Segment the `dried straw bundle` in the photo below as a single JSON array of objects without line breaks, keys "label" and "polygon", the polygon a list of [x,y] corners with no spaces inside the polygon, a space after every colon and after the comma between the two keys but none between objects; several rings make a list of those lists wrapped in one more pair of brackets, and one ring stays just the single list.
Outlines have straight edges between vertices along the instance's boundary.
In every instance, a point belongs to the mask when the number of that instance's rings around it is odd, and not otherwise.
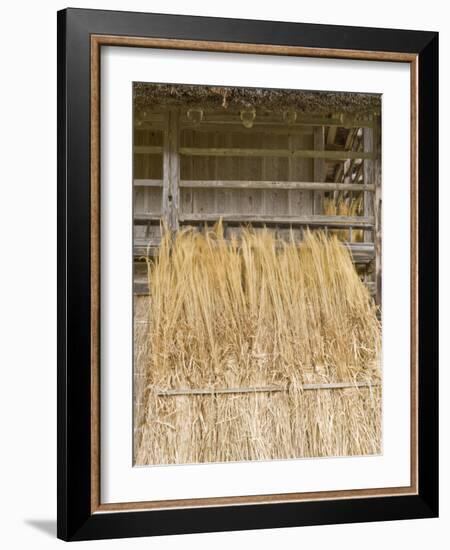
[{"label": "dried straw bundle", "polygon": [[[341,196],[337,199],[324,199],[324,214],[331,216],[349,216],[351,217],[363,215],[363,196],[360,192],[359,198],[349,197],[345,198]],[[337,230],[331,230],[331,234],[336,235],[338,239],[350,242],[362,242],[364,239],[364,234],[363,230],[353,230],[351,236],[348,229],[339,229]]]},{"label": "dried straw bundle", "polygon": [[[135,389],[135,461],[137,465],[185,463],[369,454],[379,453],[381,444],[381,397],[379,365],[380,327],[375,308],[366,289],[359,279],[346,248],[334,237],[328,238],[322,233],[307,233],[302,244],[277,243],[270,231],[243,230],[240,240],[225,241],[220,225],[214,232],[202,233],[183,229],[172,239],[165,234],[156,262],[149,264],[150,298],[139,298],[136,304],[135,347],[136,380]],[[186,389],[260,388],[274,385],[286,391],[256,391],[252,393],[211,393],[204,395],[163,395],[165,390]],[[341,389],[304,390],[304,384],[343,382],[366,382],[374,385]]]}]

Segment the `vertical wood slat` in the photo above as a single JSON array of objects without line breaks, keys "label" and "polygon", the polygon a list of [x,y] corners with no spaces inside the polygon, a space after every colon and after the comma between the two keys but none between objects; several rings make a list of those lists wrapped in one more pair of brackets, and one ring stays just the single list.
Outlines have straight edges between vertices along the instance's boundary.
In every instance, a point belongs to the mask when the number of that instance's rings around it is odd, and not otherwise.
[{"label": "vertical wood slat", "polygon": [[[287,180],[291,182],[294,180],[294,168],[293,164],[294,160],[291,156],[288,159],[288,175]],[[288,199],[288,214],[293,215],[296,213],[293,207],[294,197],[292,191],[287,191]],[[292,135],[290,132],[288,135],[288,148],[292,151],[294,145]]]},{"label": "vertical wood slat", "polygon": [[[192,189],[189,189],[189,195],[185,195],[185,199],[183,206],[183,211],[191,213],[193,212],[194,204],[194,193]],[[195,175],[194,166],[194,157],[188,157],[187,159],[180,159],[180,162],[184,160],[186,168],[192,179],[194,179]],[[193,130],[189,130],[186,135],[187,143],[192,146],[194,145],[193,134]],[[183,190],[183,194],[185,194],[186,190]]]},{"label": "vertical wood slat", "polygon": [[179,141],[179,111],[175,109],[170,111],[169,116],[169,156],[170,160],[169,181],[169,193],[168,200],[170,212],[169,219],[170,227],[173,232],[179,229],[179,205],[180,201],[179,192],[180,168]]},{"label": "vertical wood slat", "polygon": [[[216,192],[217,213],[223,214],[229,211],[231,200],[231,193],[229,189],[218,189]],[[228,177],[229,173],[230,159],[223,158],[221,159],[216,159],[217,173],[218,177]],[[217,133],[216,136],[218,143],[228,145],[232,144],[232,140],[229,132],[224,132],[223,134]]]},{"label": "vertical wood slat", "polygon": [[[275,188],[266,192],[265,209],[264,214],[275,216],[279,216],[288,215],[289,209],[288,194],[284,191]],[[265,163],[266,177],[276,181],[288,179],[288,158],[267,157]],[[265,134],[265,147],[272,149],[282,147],[287,149],[287,143],[288,137],[274,134]],[[275,234],[278,235],[278,228],[275,228]]]},{"label": "vertical wood slat", "polygon": [[[262,215],[262,195],[261,190],[248,188],[244,189],[243,198],[243,202],[247,212],[254,213],[258,215]],[[248,164],[244,173],[246,180],[250,180],[253,175],[257,178],[260,177],[260,164],[257,158],[248,159]],[[259,139],[250,133],[248,133],[244,144],[246,146],[257,147],[260,143]]]},{"label": "vertical wood slat", "polygon": [[[230,179],[235,177],[239,177],[239,168],[235,158],[230,157],[227,159],[226,170],[229,175]],[[231,190],[228,194],[226,204],[227,211],[237,212],[238,202],[236,198],[236,194],[233,194]],[[226,138],[226,145],[230,147],[234,146],[234,132],[228,132]]]},{"label": "vertical wood slat", "polygon": [[[218,157],[214,158],[212,179],[214,180],[218,180],[219,179],[218,174]],[[218,147],[220,147],[220,142],[219,140],[220,138],[217,132],[213,132],[213,142],[214,142],[213,146],[217,148]],[[218,190],[214,190],[214,208],[217,213],[218,209],[219,201],[219,197],[217,191]]]},{"label": "vertical wood slat", "polygon": [[[325,160],[322,158],[316,158],[314,161],[314,167],[313,169],[315,182],[323,182],[325,179]],[[314,127],[314,150],[323,150],[325,142],[325,131],[324,126]],[[324,192],[314,192],[313,193],[313,197],[312,214],[322,214],[323,212]]]},{"label": "vertical wood slat", "polygon": [[[289,211],[291,215],[311,215],[313,212],[314,193],[310,190],[304,189],[289,190]],[[304,182],[314,179],[314,159],[308,159],[292,158],[290,173],[288,179],[293,182]],[[294,151],[306,148],[311,149],[314,147],[314,135],[312,127],[301,132],[294,132],[290,134],[290,143],[287,145]],[[302,236],[300,230],[294,228],[282,236],[290,239],[291,231],[294,238],[300,240]]]},{"label": "vertical wood slat", "polygon": [[168,111],[164,113],[163,146],[163,184],[162,195],[161,212],[162,218],[168,227],[170,224],[170,207],[169,203],[170,187],[170,126],[171,112]]},{"label": "vertical wood slat", "polygon": [[[205,212],[206,213],[212,211],[215,203],[214,192],[213,190],[201,189],[193,189],[193,213]],[[216,158],[205,156],[196,157],[192,165],[194,179],[198,179],[204,177],[210,177]],[[214,137],[211,132],[198,132],[196,128],[193,132],[193,141],[195,147],[204,148],[209,148],[213,147]]]},{"label": "vertical wood slat", "polygon": [[170,110],[165,113],[164,118],[163,157],[163,181],[161,214],[168,228],[173,231],[178,229],[179,199],[180,162],[179,149],[179,124],[178,122],[179,114],[177,110]]},{"label": "vertical wood slat", "polygon": [[[267,175],[267,165],[265,157],[261,157],[260,162],[261,166],[260,167],[261,179],[265,182]],[[268,198],[266,189],[261,192],[261,210],[264,214],[267,210],[266,202]],[[259,146],[261,147],[263,146],[265,134],[261,132]]]}]

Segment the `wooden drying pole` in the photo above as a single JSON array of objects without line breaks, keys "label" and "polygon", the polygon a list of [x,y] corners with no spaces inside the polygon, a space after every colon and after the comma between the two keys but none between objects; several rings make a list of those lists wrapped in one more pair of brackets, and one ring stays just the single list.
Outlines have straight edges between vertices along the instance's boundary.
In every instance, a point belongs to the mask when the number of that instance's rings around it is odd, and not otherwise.
[{"label": "wooden drying pole", "polygon": [[[287,392],[291,389],[286,386],[269,385],[271,386],[243,387],[219,388],[197,388],[193,389],[189,388],[170,389],[164,390],[158,388],[155,392],[157,396],[180,396],[203,395],[234,394],[247,394],[267,392]],[[296,388],[300,391],[321,390],[337,390],[355,388],[370,388],[380,386],[380,382],[358,382],[353,382],[322,383],[310,384],[304,384]]]}]

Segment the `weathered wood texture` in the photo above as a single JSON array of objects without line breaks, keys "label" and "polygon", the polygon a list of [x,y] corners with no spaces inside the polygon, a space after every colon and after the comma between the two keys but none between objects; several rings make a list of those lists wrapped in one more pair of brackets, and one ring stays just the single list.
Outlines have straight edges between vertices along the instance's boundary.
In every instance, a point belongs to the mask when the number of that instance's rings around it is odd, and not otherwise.
[{"label": "weathered wood texture", "polygon": [[363,131],[363,141],[365,151],[373,151],[373,160],[364,161],[364,175],[363,177],[365,185],[374,186],[374,193],[370,192],[364,192],[364,216],[373,216],[374,220],[374,227],[370,230],[364,231],[364,240],[367,242],[373,242],[375,249],[375,258],[373,271],[369,276],[369,281],[375,284],[375,301],[381,308],[382,288],[382,271],[381,267],[382,255],[382,251],[381,247],[382,241],[381,234],[382,230],[381,223],[381,207],[382,203],[381,186],[381,121],[380,117],[374,117],[372,128],[365,128]]},{"label": "weathered wood texture", "polygon": [[374,234],[375,256],[375,282],[376,294],[375,296],[376,302],[381,308],[382,302],[382,189],[381,138],[381,118],[377,116],[376,121],[377,123],[374,128],[374,144],[376,156],[374,163],[374,182],[375,186],[374,203],[374,213],[375,225]]},{"label": "weathered wood texture", "polygon": [[[352,191],[356,192],[371,191],[375,191],[375,185],[370,185],[334,182],[316,182],[276,181],[219,180],[181,180],[178,187],[183,188],[224,189],[276,189],[320,191],[322,192],[329,191]],[[144,186],[160,186],[159,180],[143,180],[150,183],[143,183]],[[135,180],[135,185],[141,185],[140,180]],[[149,182],[155,182],[154,184]]]},{"label": "weathered wood texture", "polygon": [[[307,183],[313,181],[313,164],[311,160],[260,155],[231,157],[224,155],[217,156],[205,155],[181,155],[181,205],[180,217],[198,217],[219,214],[225,217],[231,214],[247,216],[287,216],[296,213],[311,213],[311,193]],[[257,131],[246,132],[199,132],[194,129],[186,129],[181,132],[181,151],[186,150],[206,151],[219,149],[226,150],[241,148],[247,150],[260,150],[263,145],[271,150],[281,147],[289,147],[303,148],[313,146],[312,128],[291,136],[287,135],[267,134]]]},{"label": "weathered wood texture", "polygon": [[[252,128],[246,128],[237,120],[222,114],[208,113],[206,122],[195,125],[188,121],[183,110],[170,109],[160,113],[148,113],[147,118],[134,132],[134,256],[140,257],[158,246],[161,231],[160,224],[161,219],[174,231],[181,225],[190,224],[199,227],[204,223],[211,224],[222,218],[227,236],[239,234],[241,224],[266,225],[281,238],[302,239],[304,228],[348,229],[350,241],[356,230],[363,230],[365,244],[371,248],[352,257],[370,268],[363,277],[366,283],[375,287],[377,302],[381,302],[381,162],[379,156],[379,117],[343,127],[339,119],[305,119],[290,125],[269,119],[257,120]],[[337,198],[363,196],[363,213],[358,216],[324,215],[324,196]]]},{"label": "weathered wood texture", "polygon": [[304,149],[274,148],[267,149],[263,148],[223,147],[180,147],[180,155],[212,157],[288,157],[312,159],[321,158],[332,160],[363,159],[373,159],[372,152],[360,151],[349,151],[327,150],[319,151]]},{"label": "weathered wood texture", "polygon": [[179,188],[180,172],[180,157],[178,153],[179,149],[179,113],[176,109],[168,113],[168,129],[169,133],[168,146],[169,165],[168,170],[169,187],[168,206],[168,213],[167,222],[169,227],[174,230],[177,230],[179,226],[179,212],[180,192]]},{"label": "weathered wood texture", "polygon": [[[364,162],[364,183],[367,185],[374,185],[374,162]],[[365,128],[363,132],[364,138],[364,147],[365,151],[372,151],[374,147],[374,143],[373,128]],[[368,216],[373,215],[374,209],[373,194],[366,192],[364,194],[364,215]],[[373,237],[370,231],[366,231],[364,234],[364,241],[373,241]]]},{"label": "weathered wood texture", "polygon": [[[138,152],[137,147],[157,146],[162,150],[164,137],[162,129],[154,129],[150,128],[142,129],[139,127],[134,129],[134,158],[133,169],[134,173],[133,177],[141,181],[142,185],[134,186],[134,215],[152,215],[158,219],[162,216],[163,174],[163,153],[153,154]],[[134,224],[134,239],[149,239],[156,234],[156,228],[146,224]],[[158,182],[158,185],[153,185],[153,182]]]},{"label": "weathered wood texture", "polygon": [[[261,224],[296,225],[303,226],[338,228],[374,228],[374,217],[352,216],[299,215],[289,215],[277,216],[250,214],[238,214],[233,213],[221,214],[216,212],[208,213],[201,212],[189,214],[184,213],[180,214],[180,221],[196,223],[209,222],[214,222],[221,219],[225,222],[230,222],[246,224],[250,223]],[[150,219],[144,217],[142,219]]]},{"label": "weathered wood texture", "polygon": [[163,187],[163,180],[161,179],[148,179],[143,178],[139,179],[134,179],[134,185],[137,187]]},{"label": "weathered wood texture", "polygon": [[[316,158],[314,161],[314,182],[320,182],[320,185],[324,185],[325,177],[325,160],[322,158]],[[320,151],[324,149],[325,145],[325,137],[324,126],[314,127],[314,149]],[[313,214],[323,214],[324,192],[328,189],[322,188],[320,192],[314,192],[313,197]]]}]

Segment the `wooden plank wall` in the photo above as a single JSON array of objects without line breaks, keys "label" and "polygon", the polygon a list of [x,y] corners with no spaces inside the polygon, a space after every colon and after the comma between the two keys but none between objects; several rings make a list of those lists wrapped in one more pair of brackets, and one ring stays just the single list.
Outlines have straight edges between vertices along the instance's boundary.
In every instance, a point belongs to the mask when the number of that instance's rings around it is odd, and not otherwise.
[{"label": "wooden plank wall", "polygon": [[[320,225],[324,212],[323,202],[325,191],[317,190],[318,184],[328,182],[327,192],[338,196],[347,187],[349,193],[360,186],[364,197],[364,213],[356,222],[365,222],[364,243],[355,243],[357,255],[361,254],[362,264],[368,266],[372,252],[376,255],[375,262],[363,278],[369,286],[374,284],[377,303],[381,304],[381,171],[379,118],[358,132],[359,143],[353,142],[359,126],[347,130],[337,125],[307,124],[293,127],[258,124],[249,129],[237,124],[216,123],[189,127],[180,112],[174,109],[161,113],[156,113],[150,125],[136,127],[134,131],[134,180],[138,180],[134,193],[134,214],[136,221],[134,229],[135,246],[144,251],[147,245],[157,246],[160,238],[160,218],[164,218],[172,229],[177,229],[184,219],[201,221],[208,218],[212,222],[222,216],[233,215],[237,220],[224,223],[227,236],[240,231],[239,219],[271,219],[269,226],[282,238],[289,238],[291,230],[300,241],[303,230],[300,223],[290,228],[288,222],[278,223],[284,219],[312,220]],[[286,182],[305,182],[305,187],[316,187],[313,189],[286,188]],[[266,156],[248,155],[248,150],[261,150],[269,152]],[[236,149],[240,154],[232,155],[224,154],[223,150]],[[219,149],[217,156],[208,154],[208,149]],[[348,226],[356,220],[340,218]],[[327,160],[316,153],[326,150]],[[207,188],[211,183],[222,182],[214,188]],[[336,184],[342,185],[338,191],[331,191]],[[356,177],[349,176],[356,165]],[[277,150],[277,155],[270,155],[270,150]],[[257,182],[268,182],[259,188]],[[223,182],[235,182],[227,187]],[[240,182],[248,182],[245,187]]]},{"label": "wooden plank wall", "polygon": [[[152,185],[140,185],[134,187],[134,215],[146,214],[158,216],[162,216],[162,187],[156,187]],[[134,158],[133,175],[134,179],[145,180],[163,180],[163,157],[162,153],[154,154],[144,152],[140,153],[135,152],[133,156]],[[163,147],[164,134],[162,129],[137,127],[134,131],[134,147],[150,147],[154,146]],[[142,242],[149,240],[156,240],[159,235],[159,226],[143,225],[138,225],[134,224],[134,237],[135,241]]]},{"label": "wooden plank wall", "polygon": [[[213,189],[181,188],[181,214],[240,214],[258,217],[263,215],[280,217],[291,215],[313,214],[313,191],[278,189],[273,189]],[[180,172],[182,180],[272,181],[285,182],[291,181],[306,182],[314,180],[314,159],[277,157],[213,156],[194,156],[182,155],[181,160]],[[264,133],[255,128],[241,132],[231,131],[198,131],[194,128],[181,130],[180,147],[213,148],[257,148],[278,149],[290,147],[301,149],[312,149],[314,145],[313,127],[306,127],[301,132],[297,131],[291,135]]]}]

